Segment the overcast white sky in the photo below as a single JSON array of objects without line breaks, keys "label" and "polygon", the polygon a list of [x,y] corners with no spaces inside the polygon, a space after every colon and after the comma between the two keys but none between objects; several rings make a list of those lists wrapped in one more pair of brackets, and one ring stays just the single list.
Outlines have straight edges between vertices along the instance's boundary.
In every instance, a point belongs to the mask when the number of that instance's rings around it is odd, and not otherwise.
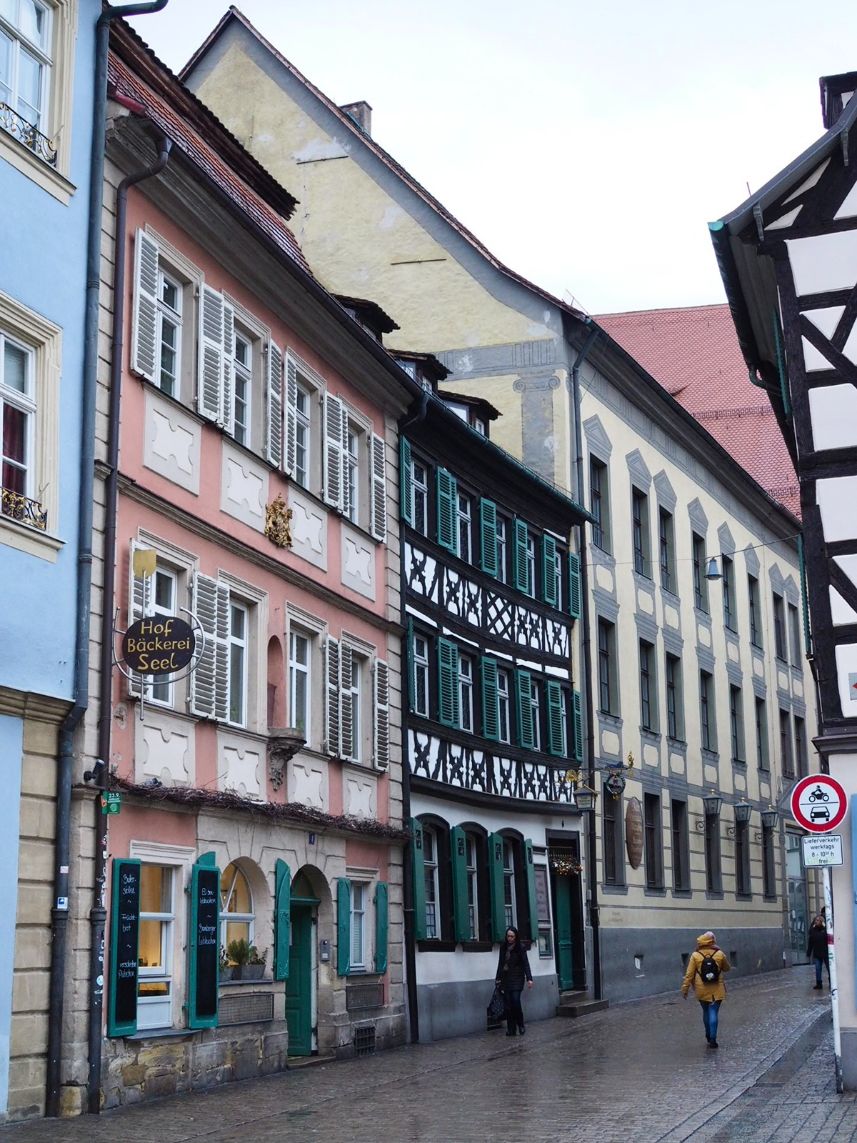
[{"label": "overcast white sky", "polygon": [[[339,105],[364,98],[373,106],[373,136],[512,269],[592,313],[722,301],[723,297],[706,223],[729,212],[822,133],[817,78],[857,68],[857,0],[562,0],[240,0],[239,8],[292,63]],[[132,21],[138,32],[168,66],[177,71],[229,6],[224,0],[171,0],[164,12]]]}]

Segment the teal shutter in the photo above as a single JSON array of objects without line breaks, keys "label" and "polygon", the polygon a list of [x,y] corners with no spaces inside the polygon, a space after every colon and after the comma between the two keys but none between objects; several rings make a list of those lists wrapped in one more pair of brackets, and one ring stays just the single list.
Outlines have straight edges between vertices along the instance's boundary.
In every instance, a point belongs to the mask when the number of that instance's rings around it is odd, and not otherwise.
[{"label": "teal shutter", "polygon": [[550,605],[559,606],[560,602],[557,597],[556,552],[556,543],[553,537],[543,534],[542,541],[542,592],[544,602]]},{"label": "teal shutter", "polygon": [[491,935],[494,943],[502,943],[506,927],[505,918],[505,906],[503,860],[503,837],[499,834],[490,834],[489,839],[489,877],[491,916]]},{"label": "teal shutter", "polygon": [[351,887],[349,879],[340,877],[337,881],[337,973],[341,976],[347,976],[350,971],[350,923],[351,901]]},{"label": "teal shutter", "polygon": [[563,757],[566,753],[564,708],[561,684],[556,680],[547,680],[545,684],[546,691],[548,752],[553,755]]},{"label": "teal shutter", "polygon": [[387,972],[388,962],[388,885],[384,882],[377,882],[375,892],[375,941],[374,964],[375,972],[381,974]]},{"label": "teal shutter", "polygon": [[481,564],[482,570],[496,578],[498,573],[497,530],[497,511],[495,503],[483,498],[480,503],[480,524]]},{"label": "teal shutter", "polygon": [[573,552],[568,552],[569,580],[569,610],[572,617],[579,618],[581,613],[581,592],[580,563],[579,556]]},{"label": "teal shutter", "polygon": [[581,695],[579,691],[572,692],[573,714],[573,747],[575,760],[580,764],[583,760],[584,755],[583,744],[583,730],[582,707]]},{"label": "teal shutter", "polygon": [[524,840],[524,849],[528,910],[529,912],[530,938],[533,942],[538,942],[538,916],[533,855],[533,842],[529,839]]},{"label": "teal shutter", "polygon": [[450,831],[454,917],[454,939],[459,942],[471,940],[471,933],[468,894],[466,845],[466,833],[461,827],[455,826]]},{"label": "teal shutter", "polygon": [[436,472],[437,504],[437,543],[454,554],[458,555],[457,502],[457,482],[454,476],[446,469],[439,467]]},{"label": "teal shutter", "polygon": [[132,1035],[137,1031],[137,1007],[141,862],[134,859],[114,859],[112,875],[110,937],[108,968],[108,1036],[114,1037]]},{"label": "teal shutter", "polygon": [[216,1027],[218,1022],[218,1003],[220,928],[220,874],[213,851],[199,856],[191,871],[190,896],[190,914],[188,944],[188,975],[187,1026],[191,1028]]},{"label": "teal shutter", "polygon": [[482,725],[483,737],[496,741],[499,739],[498,667],[497,660],[484,656],[481,660]]},{"label": "teal shutter", "polygon": [[458,681],[459,655],[457,645],[443,638],[438,638],[438,688],[439,720],[444,726],[459,727],[459,704]]},{"label": "teal shutter", "polygon": [[289,864],[278,858],[275,864],[275,917],[274,940],[274,961],[273,976],[275,980],[287,980],[289,975],[290,923],[290,886],[291,878]]},{"label": "teal shutter", "polygon": [[411,819],[411,847],[413,886],[414,940],[424,940],[426,936],[425,872],[424,867],[423,833],[422,826],[418,819]]},{"label": "teal shutter", "polygon": [[513,523],[513,558],[514,584],[517,589],[527,594],[532,594],[532,588],[529,581],[529,568],[527,556],[528,529],[525,522],[516,518]]},{"label": "teal shutter", "polygon": [[400,437],[400,457],[399,462],[400,492],[400,507],[403,520],[409,525],[413,525],[413,491],[411,453],[410,444],[404,437]]},{"label": "teal shutter", "polygon": [[531,749],[535,746],[532,704],[532,679],[529,671],[519,670],[516,673],[516,699],[519,745]]}]

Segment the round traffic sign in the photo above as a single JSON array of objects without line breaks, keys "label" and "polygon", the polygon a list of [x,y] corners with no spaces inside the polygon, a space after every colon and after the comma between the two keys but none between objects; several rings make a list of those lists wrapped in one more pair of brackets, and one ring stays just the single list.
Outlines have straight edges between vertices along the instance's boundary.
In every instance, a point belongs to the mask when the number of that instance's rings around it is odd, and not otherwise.
[{"label": "round traffic sign", "polygon": [[847,810],[847,797],[844,789],[838,781],[828,775],[816,774],[804,778],[796,784],[792,791],[790,800],[793,817],[804,829],[817,833],[829,832],[837,828],[844,818]]}]

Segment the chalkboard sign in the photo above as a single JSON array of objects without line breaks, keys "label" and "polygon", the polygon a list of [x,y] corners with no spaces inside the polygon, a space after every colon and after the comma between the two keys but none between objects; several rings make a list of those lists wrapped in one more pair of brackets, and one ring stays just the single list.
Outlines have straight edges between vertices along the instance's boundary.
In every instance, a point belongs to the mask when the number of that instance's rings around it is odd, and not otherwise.
[{"label": "chalkboard sign", "polygon": [[129,859],[114,859],[111,901],[111,928],[109,958],[108,1034],[112,1036],[130,1035],[136,1031],[137,1009],[140,894],[141,868],[139,860]]},{"label": "chalkboard sign", "polygon": [[217,1025],[219,972],[219,908],[220,872],[214,865],[214,853],[200,855],[192,871],[190,913],[188,1026],[193,1027],[210,1027]]}]

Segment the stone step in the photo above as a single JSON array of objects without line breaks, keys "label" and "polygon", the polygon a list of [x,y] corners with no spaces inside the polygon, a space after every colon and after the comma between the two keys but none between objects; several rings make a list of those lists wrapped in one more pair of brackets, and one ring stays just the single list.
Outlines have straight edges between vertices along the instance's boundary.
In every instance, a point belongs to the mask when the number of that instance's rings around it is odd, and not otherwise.
[{"label": "stone step", "polygon": [[588,997],[586,992],[581,991],[577,992],[562,992],[556,1012],[557,1016],[575,1018],[585,1016],[608,1008],[610,1002],[605,999],[597,1000]]}]

